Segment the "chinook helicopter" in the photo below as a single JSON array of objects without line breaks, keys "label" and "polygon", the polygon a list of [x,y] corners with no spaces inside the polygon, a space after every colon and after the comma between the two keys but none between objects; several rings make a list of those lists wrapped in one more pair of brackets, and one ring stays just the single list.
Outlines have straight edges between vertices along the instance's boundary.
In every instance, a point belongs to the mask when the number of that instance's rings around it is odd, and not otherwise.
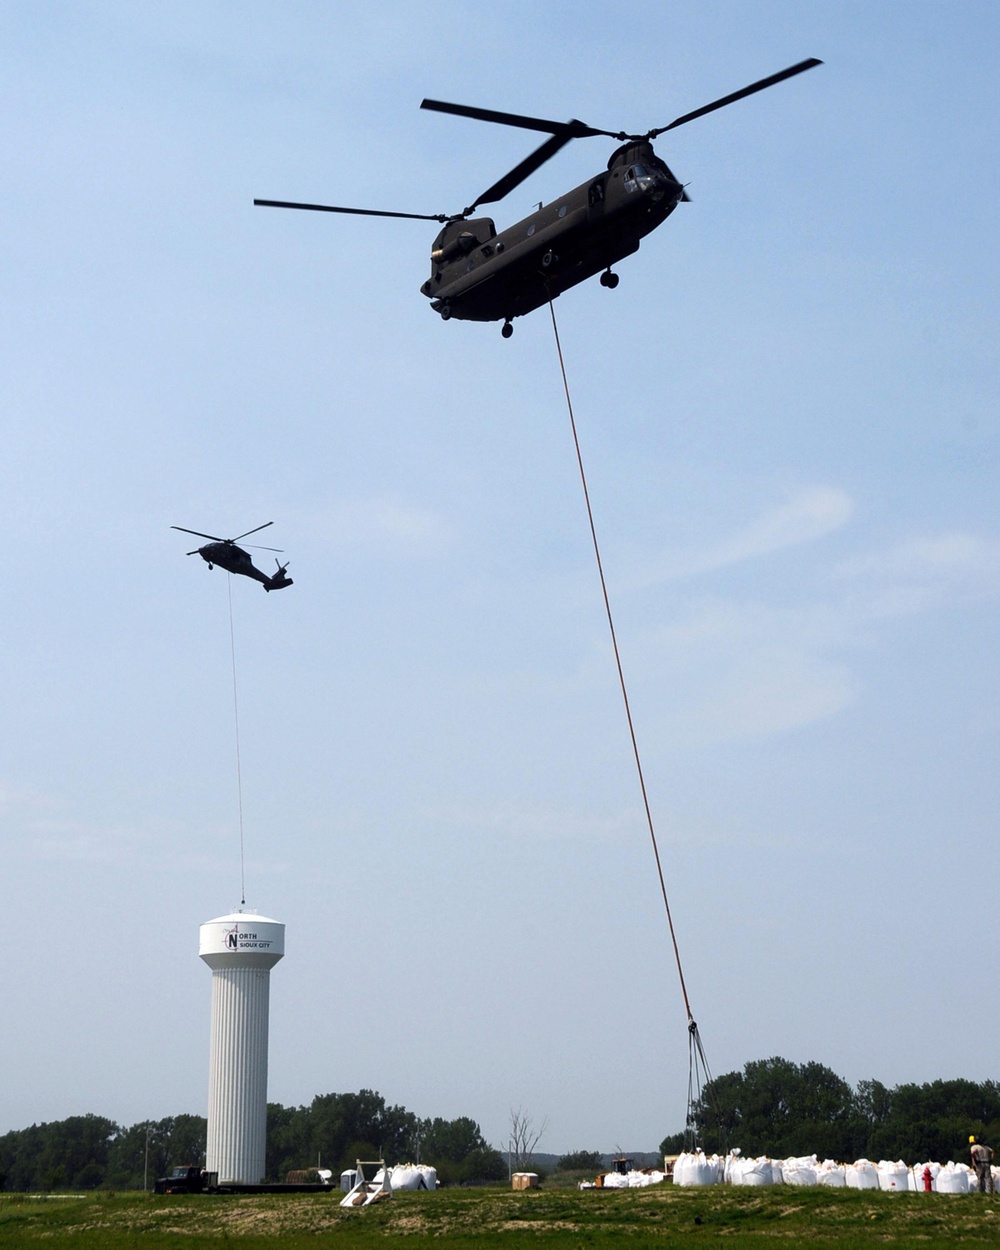
[{"label": "chinook helicopter", "polygon": [[[232,574],[244,575],[261,582],[267,592],[293,585],[293,580],[286,575],[288,561],[283,565],[276,560],[277,570],[275,574],[267,575],[255,567],[248,552],[236,545],[239,540],[270,526],[274,521],[270,521],[240,535],[235,539],[222,539],[178,526],[170,526],[176,530],[212,540],[205,545],[186,554],[199,554],[208,564],[210,571],[216,564]],[[259,548],[277,553],[282,550],[266,547]]]},{"label": "chinook helicopter", "polygon": [[[596,129],[576,120],[561,122],[425,99],[421,108],[550,134],[542,145],[458,214],[423,214],[257,199],[254,205],[357,215],[439,221],[443,226],[431,249],[431,277],[419,288],[443,320],[503,321],[502,336],[511,337],[513,318],[527,314],[568,289],[600,272],[601,285],[614,289],[620,280],[611,265],[638,250],[641,240],[665,221],[679,203],[690,200],[683,186],[653,149],[652,140],[661,134],[823,63],[812,57],[640,135]],[[609,159],[607,169],[498,235],[492,218],[471,216],[480,205],[498,202],[574,138],[608,136],[621,144]]]}]

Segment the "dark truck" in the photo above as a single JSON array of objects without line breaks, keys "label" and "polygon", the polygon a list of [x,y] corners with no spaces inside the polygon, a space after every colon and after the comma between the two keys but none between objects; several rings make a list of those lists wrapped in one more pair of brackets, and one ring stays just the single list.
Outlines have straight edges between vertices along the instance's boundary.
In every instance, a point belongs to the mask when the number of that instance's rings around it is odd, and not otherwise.
[{"label": "dark truck", "polygon": [[[305,1173],[290,1173],[288,1183],[263,1183],[255,1184],[230,1182],[220,1185],[217,1171],[206,1171],[197,1166],[187,1165],[173,1168],[167,1176],[156,1179],[154,1189],[155,1194],[274,1194],[331,1191],[330,1181],[321,1181],[315,1169],[310,1169]],[[317,1175],[317,1181],[305,1182],[291,1179],[308,1174]]]},{"label": "dark truck", "polygon": [[158,1194],[198,1193],[217,1188],[218,1174],[207,1172],[196,1166],[180,1166],[172,1169],[169,1175],[156,1179],[153,1191]]}]

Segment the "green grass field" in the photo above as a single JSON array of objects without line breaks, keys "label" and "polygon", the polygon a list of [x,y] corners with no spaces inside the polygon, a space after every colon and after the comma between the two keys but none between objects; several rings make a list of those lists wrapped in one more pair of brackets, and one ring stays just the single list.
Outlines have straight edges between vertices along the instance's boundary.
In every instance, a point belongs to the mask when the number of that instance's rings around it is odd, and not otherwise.
[{"label": "green grass field", "polygon": [[342,1211],[336,1195],[154,1197],[150,1195],[100,1193],[85,1197],[0,1195],[0,1247],[58,1246],[60,1250],[120,1250],[137,1246],[153,1250],[307,1250],[330,1246],[366,1250],[401,1242],[411,1250],[433,1245],[441,1250],[462,1250],[476,1246],[570,1250],[627,1242],[629,1247],[695,1247],[723,1237],[728,1250],[777,1244],[796,1247],[911,1246],[927,1249],[1000,1242],[1000,1198],[989,1196],[922,1195],[788,1187],[676,1189],[668,1184],[643,1190],[546,1189],[516,1193],[500,1188],[403,1193],[365,1210]]}]

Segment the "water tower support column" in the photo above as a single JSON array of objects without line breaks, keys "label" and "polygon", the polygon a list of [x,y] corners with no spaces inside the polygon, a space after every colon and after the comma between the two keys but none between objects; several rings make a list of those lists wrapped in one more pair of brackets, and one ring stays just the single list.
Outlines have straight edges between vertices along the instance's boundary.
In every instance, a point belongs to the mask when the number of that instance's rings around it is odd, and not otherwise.
[{"label": "water tower support column", "polygon": [[206,1171],[218,1173],[219,1183],[257,1184],[263,1180],[265,1169],[269,998],[269,972],[284,954],[284,924],[243,911],[221,917],[200,926],[200,956],[212,969],[213,976]]}]

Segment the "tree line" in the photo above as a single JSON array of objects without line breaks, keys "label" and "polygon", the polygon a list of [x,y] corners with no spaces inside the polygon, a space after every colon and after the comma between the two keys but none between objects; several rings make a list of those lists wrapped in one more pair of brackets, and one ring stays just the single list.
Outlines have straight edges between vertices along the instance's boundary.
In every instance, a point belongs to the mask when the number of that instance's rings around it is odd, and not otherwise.
[{"label": "tree line", "polygon": [[[435,1166],[443,1184],[506,1179],[507,1160],[484,1140],[478,1124],[468,1117],[423,1119],[399,1106],[389,1106],[374,1090],[354,1093],[318,1095],[309,1106],[289,1107],[267,1104],[266,1180],[282,1181],[289,1171],[321,1166],[338,1173],[359,1159],[385,1158],[388,1163],[418,1161]],[[176,1166],[205,1164],[207,1121],[203,1116],[183,1115],[123,1127],[106,1118],[89,1113],[0,1135],[0,1189],[19,1192],[70,1189],[151,1189],[154,1179]]]},{"label": "tree line", "polygon": [[747,1063],[741,1072],[731,1072],[707,1082],[692,1110],[691,1130],[667,1137],[660,1146],[667,1153],[677,1153],[693,1139],[709,1153],[739,1146],[745,1156],[795,1157],[812,1154],[847,1162],[857,1159],[901,1159],[908,1162],[967,1160],[969,1135],[974,1134],[1000,1147],[1000,1085],[995,1081],[945,1080],[888,1087],[876,1080],[862,1080],[855,1089],[830,1069],[817,1062],[798,1064],[779,1057]]}]

